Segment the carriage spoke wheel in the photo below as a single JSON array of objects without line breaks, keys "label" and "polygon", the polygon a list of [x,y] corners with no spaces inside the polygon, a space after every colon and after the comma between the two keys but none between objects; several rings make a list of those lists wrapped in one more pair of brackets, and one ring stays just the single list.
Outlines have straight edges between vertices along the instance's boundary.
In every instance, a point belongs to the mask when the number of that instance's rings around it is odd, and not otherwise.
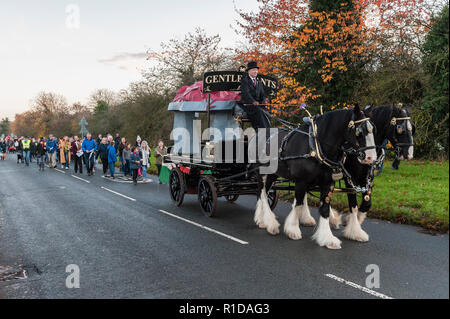
[{"label": "carriage spoke wheel", "polygon": [[183,203],[184,195],[184,179],[183,175],[179,169],[177,168],[173,168],[170,174],[169,181],[170,194],[172,199],[178,207]]},{"label": "carriage spoke wheel", "polygon": [[225,197],[228,202],[235,202],[239,197],[239,195],[226,195]]},{"label": "carriage spoke wheel", "polygon": [[206,216],[210,217],[214,216],[216,210],[217,204],[217,195],[216,188],[214,184],[214,180],[208,176],[202,176],[199,182],[198,191],[198,198],[201,208],[203,212]]},{"label": "carriage spoke wheel", "polygon": [[272,209],[270,210],[274,210],[277,205],[279,198],[279,193],[277,190],[271,189],[270,189],[267,195],[270,208]]}]

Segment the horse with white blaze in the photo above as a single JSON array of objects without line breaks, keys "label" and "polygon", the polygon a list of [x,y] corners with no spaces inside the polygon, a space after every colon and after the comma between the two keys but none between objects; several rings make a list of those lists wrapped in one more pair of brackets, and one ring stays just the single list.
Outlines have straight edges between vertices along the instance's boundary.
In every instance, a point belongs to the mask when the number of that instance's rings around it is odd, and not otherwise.
[{"label": "horse with white blaze", "polygon": [[306,194],[312,187],[319,186],[321,204],[319,210],[320,215],[319,224],[312,238],[320,245],[332,249],[341,249],[341,241],[332,234],[329,221],[330,215],[330,202],[334,188],[334,179],[337,169],[343,166],[344,159],[349,154],[356,154],[359,162],[369,165],[377,159],[372,124],[358,106],[353,109],[332,111],[314,118],[309,118],[300,128],[290,129],[279,129],[278,134],[271,138],[277,138],[281,147],[278,159],[278,169],[274,174],[266,175],[260,175],[260,190],[254,220],[260,228],[264,228],[272,235],[278,234],[280,225],[267,200],[267,191],[280,176],[295,183],[295,200],[291,212],[285,221],[284,230],[288,237],[294,240],[302,239],[299,223],[313,226],[315,223],[305,202]]},{"label": "horse with white blaze", "polygon": [[[351,155],[347,158],[345,165],[352,178],[352,182],[360,186],[366,186],[368,190],[362,193],[362,201],[358,208],[356,193],[347,193],[350,213],[344,231],[344,237],[353,240],[365,242],[369,240],[367,233],[362,230],[361,226],[371,206],[371,200],[374,174],[375,170],[379,170],[385,158],[385,151],[383,147],[386,140],[390,141],[397,153],[400,160],[408,159],[409,160],[413,158],[413,136],[415,131],[415,127],[412,123],[408,109],[395,106],[381,106],[376,108],[368,107],[365,110],[365,114],[370,117],[375,126],[374,136],[377,149],[377,161],[372,165],[365,165],[358,162],[355,156]],[[346,178],[345,182],[347,187],[351,186],[349,182]],[[334,228],[339,228],[338,223],[334,223]]]}]

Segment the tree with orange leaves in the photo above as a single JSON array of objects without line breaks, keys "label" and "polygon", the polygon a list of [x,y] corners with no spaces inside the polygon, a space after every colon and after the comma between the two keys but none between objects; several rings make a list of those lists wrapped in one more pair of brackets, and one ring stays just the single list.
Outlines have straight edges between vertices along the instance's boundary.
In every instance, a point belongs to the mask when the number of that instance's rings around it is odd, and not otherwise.
[{"label": "tree with orange leaves", "polygon": [[279,77],[281,86],[277,102],[298,103],[306,102],[310,106],[324,105],[325,109],[344,106],[359,100],[364,93],[367,85],[364,81],[370,69],[376,68],[382,56],[397,54],[414,54],[414,42],[416,34],[425,33],[429,25],[429,10],[423,5],[425,0],[343,0],[337,1],[315,0],[308,1],[272,0],[257,0],[260,4],[258,12],[254,13],[239,12],[242,19],[239,23],[240,31],[253,45],[238,51],[238,59],[243,60],[257,59],[262,66],[262,71]]}]

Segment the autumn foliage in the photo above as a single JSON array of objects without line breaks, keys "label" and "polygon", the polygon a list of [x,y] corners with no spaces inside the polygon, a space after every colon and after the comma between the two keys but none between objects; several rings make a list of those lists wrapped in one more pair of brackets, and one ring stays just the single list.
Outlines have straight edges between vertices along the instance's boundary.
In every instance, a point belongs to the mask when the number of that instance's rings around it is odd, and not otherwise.
[{"label": "autumn foliage", "polygon": [[349,104],[358,100],[359,88],[365,75],[365,70],[376,63],[381,56],[400,54],[415,54],[414,50],[417,33],[425,33],[430,26],[431,15],[423,4],[424,0],[356,0],[326,1],[259,0],[259,11],[250,13],[240,12],[239,32],[245,36],[250,44],[238,52],[238,59],[245,61],[258,60],[262,66],[261,71],[279,76],[281,87],[276,102],[285,103],[307,103],[313,105],[323,104],[326,109]]}]

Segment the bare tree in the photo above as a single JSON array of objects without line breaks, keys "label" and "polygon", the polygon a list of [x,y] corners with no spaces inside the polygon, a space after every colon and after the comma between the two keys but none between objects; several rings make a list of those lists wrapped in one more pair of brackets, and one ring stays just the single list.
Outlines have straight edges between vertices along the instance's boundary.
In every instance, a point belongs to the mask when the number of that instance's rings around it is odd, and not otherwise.
[{"label": "bare tree", "polygon": [[196,81],[201,80],[204,72],[209,71],[213,71],[224,68],[229,68],[233,61],[230,50],[220,47],[221,39],[219,35],[208,36],[202,28],[197,28],[193,33],[188,32],[182,40],[172,39],[165,43],[161,43],[161,47],[159,51],[154,51],[150,50],[148,60],[156,61],[156,66],[143,73],[144,78],[148,81],[150,86],[159,88],[159,91],[173,91],[183,85],[188,85],[192,84]]},{"label": "bare tree", "polygon": [[68,112],[68,106],[66,98],[62,95],[50,92],[40,92],[33,102],[33,109],[36,111],[45,113],[49,113]]},{"label": "bare tree", "polygon": [[106,89],[98,89],[91,94],[88,101],[88,107],[91,109],[95,109],[99,103],[100,102],[102,102],[109,106],[112,106],[118,103],[118,95],[113,91]]}]

